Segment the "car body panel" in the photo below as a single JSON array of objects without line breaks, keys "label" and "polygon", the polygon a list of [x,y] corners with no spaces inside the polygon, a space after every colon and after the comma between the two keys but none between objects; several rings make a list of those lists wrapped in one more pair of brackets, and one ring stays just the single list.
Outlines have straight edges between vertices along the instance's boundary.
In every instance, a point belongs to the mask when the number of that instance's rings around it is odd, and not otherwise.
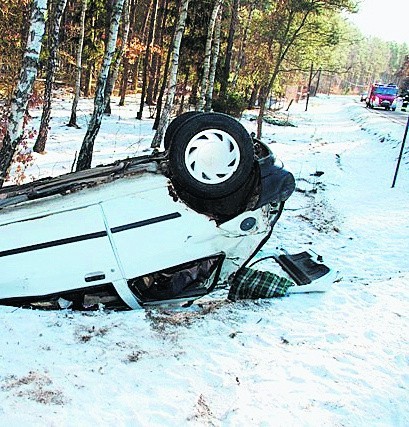
[{"label": "car body panel", "polygon": [[[222,253],[225,258],[220,273],[220,280],[224,281],[247,260],[270,230],[271,218],[267,207],[246,211],[229,221],[219,224],[207,215],[198,213],[170,195],[169,180],[161,174],[144,174],[125,178],[101,185],[97,188],[84,189],[77,193],[31,201],[2,209],[0,213],[0,269],[2,276],[0,283],[0,299],[36,295],[46,295],[80,288],[92,284],[112,283],[119,294],[130,307],[134,308],[137,300],[125,284],[135,278],[178,265]],[[252,226],[242,230],[242,222],[250,222]]]},{"label": "car body panel", "polygon": [[[66,290],[79,288],[91,282],[95,284],[115,281],[122,278],[116,258],[112,251],[111,246],[106,230],[100,206],[94,205],[71,210],[34,216],[31,218],[0,225],[0,270],[2,274],[0,293],[1,297],[8,298],[15,296],[45,295],[54,292],[58,289]],[[94,277],[101,277],[97,281]]]},{"label": "car body panel", "polygon": [[[154,271],[160,270],[178,264],[208,255],[208,248],[192,243],[192,239],[199,242],[212,239],[214,227],[208,218],[189,209],[181,202],[173,201],[169,194],[166,177],[156,176],[149,179],[162,180],[162,186],[149,191],[137,192],[126,197],[120,197],[102,202],[101,205],[108,225],[112,234],[112,240],[122,264],[124,273],[128,279]],[[143,186],[143,182],[137,185]]]}]

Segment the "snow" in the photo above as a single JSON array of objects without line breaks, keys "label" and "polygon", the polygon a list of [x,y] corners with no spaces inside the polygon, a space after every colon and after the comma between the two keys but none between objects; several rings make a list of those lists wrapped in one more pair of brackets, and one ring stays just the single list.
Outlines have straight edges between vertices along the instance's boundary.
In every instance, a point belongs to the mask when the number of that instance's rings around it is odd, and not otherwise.
[{"label": "snow", "polygon": [[[119,425],[124,426],[245,426],[409,426],[409,357],[408,334],[409,299],[407,289],[409,282],[409,261],[406,255],[409,244],[409,187],[408,148],[405,152],[395,187],[391,188],[405,126],[366,109],[353,97],[321,96],[311,99],[307,113],[304,102],[291,106],[287,117],[296,127],[264,125],[264,140],[297,178],[298,191],[291,197],[271,239],[258,256],[266,256],[277,247],[283,247],[291,253],[311,249],[323,256],[325,263],[336,272],[336,280],[325,293],[293,294],[281,299],[227,302],[223,293],[186,308],[160,308],[121,312],[37,311],[0,306],[0,425],[65,426]],[[140,154],[147,150],[153,135],[151,119],[136,121],[137,101],[133,98],[126,108],[113,106],[113,114],[104,120],[95,145],[94,164],[111,162],[116,159]],[[81,100],[79,115],[82,129],[66,128],[70,111],[69,99],[62,97],[55,101],[46,155],[35,155],[35,164],[26,172],[36,178],[68,172],[80,147],[92,106],[89,100]],[[255,131],[254,112],[247,112],[242,121],[249,131]],[[268,260],[259,265],[277,272],[277,266]],[[33,125],[39,122],[41,110],[32,111]]]}]

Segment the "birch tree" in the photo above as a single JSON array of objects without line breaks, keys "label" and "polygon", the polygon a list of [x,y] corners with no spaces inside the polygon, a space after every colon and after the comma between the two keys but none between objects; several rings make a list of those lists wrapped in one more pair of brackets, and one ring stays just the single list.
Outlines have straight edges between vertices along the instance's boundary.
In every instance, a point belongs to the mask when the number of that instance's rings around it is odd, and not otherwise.
[{"label": "birch tree", "polygon": [[110,98],[112,94],[119,72],[119,68],[125,52],[127,44],[129,34],[130,24],[130,7],[129,0],[124,0],[124,4],[123,8],[124,14],[123,20],[124,26],[122,38],[120,46],[117,50],[115,57],[110,69],[104,95],[105,107],[105,114],[111,114]]},{"label": "birch tree", "polygon": [[81,87],[82,61],[82,55],[84,42],[85,30],[85,20],[88,0],[82,0],[81,14],[80,21],[80,34],[78,46],[77,50],[76,63],[76,72],[74,93],[74,97],[71,110],[71,114],[68,126],[78,128],[77,119],[77,108],[80,95]]},{"label": "birch tree", "polygon": [[220,50],[221,26],[222,22],[222,7],[221,7],[218,14],[215,27],[214,42],[211,64],[209,75],[208,87],[207,88],[205,100],[205,111],[207,112],[211,111],[213,94],[214,85],[219,54]]},{"label": "birch tree", "polygon": [[212,46],[216,21],[221,5],[223,0],[216,0],[215,4],[212,11],[208,28],[205,50],[205,56],[203,70],[203,74],[201,84],[201,89],[197,107],[197,111],[203,111],[205,104],[205,99],[208,88],[209,80],[210,65],[212,52]]},{"label": "birch tree", "polygon": [[0,152],[0,188],[2,187],[6,178],[9,169],[11,165],[16,148],[23,136],[24,128],[24,117],[37,73],[38,69],[39,59],[45,27],[47,11],[47,0],[33,0],[30,21],[30,26],[25,51],[23,56],[21,69],[18,81],[11,102],[7,128]]},{"label": "birch tree", "polygon": [[67,0],[57,0],[52,10],[52,17],[48,44],[49,48],[49,56],[47,64],[47,69],[44,96],[44,102],[40,126],[37,139],[33,149],[36,152],[40,153],[44,152],[47,139],[51,114],[51,101],[53,86],[55,78],[55,73],[57,54],[59,43],[59,37],[61,18],[66,6]]},{"label": "birch tree", "polygon": [[95,140],[100,128],[105,107],[104,96],[105,88],[110,68],[115,51],[119,27],[119,23],[122,11],[124,0],[116,0],[112,11],[108,39],[104,56],[98,79],[94,100],[94,110],[83,141],[78,157],[76,169],[78,171],[90,168],[92,162],[93,148]]},{"label": "birch tree", "polygon": [[176,89],[179,60],[180,47],[185,27],[189,4],[189,0],[182,0],[179,16],[172,45],[172,55],[167,97],[164,108],[159,121],[158,127],[155,133],[151,146],[153,148],[159,147],[162,141],[166,127],[167,127],[173,105]]}]

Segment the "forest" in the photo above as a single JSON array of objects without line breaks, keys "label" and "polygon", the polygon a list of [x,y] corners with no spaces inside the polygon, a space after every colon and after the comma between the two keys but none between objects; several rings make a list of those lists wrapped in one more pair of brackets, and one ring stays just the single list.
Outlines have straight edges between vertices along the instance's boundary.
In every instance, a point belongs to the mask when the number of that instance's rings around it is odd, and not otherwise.
[{"label": "forest", "polygon": [[[365,36],[347,20],[348,15],[358,10],[359,2],[351,0],[6,0],[1,4],[0,16],[0,187],[8,182],[8,172],[12,163],[29,161],[32,151],[41,153],[46,150],[53,95],[56,88],[63,89],[72,102],[71,118],[66,126],[77,126],[76,109],[80,97],[94,98],[94,109],[76,164],[76,171],[90,168],[94,142],[104,116],[110,113],[111,96],[125,108],[129,94],[139,94],[140,108],[135,120],[154,119],[152,149],[160,146],[166,128],[172,117],[187,111],[217,111],[239,117],[245,109],[258,108],[257,136],[261,138],[263,118],[267,108],[283,108],[283,102],[296,101],[307,94],[313,96],[318,92],[330,94],[356,94],[365,90],[371,82],[380,81],[404,86],[406,81],[409,46]],[[42,115],[39,129],[28,134],[24,129],[30,118],[29,109],[33,106],[42,106]]]}]

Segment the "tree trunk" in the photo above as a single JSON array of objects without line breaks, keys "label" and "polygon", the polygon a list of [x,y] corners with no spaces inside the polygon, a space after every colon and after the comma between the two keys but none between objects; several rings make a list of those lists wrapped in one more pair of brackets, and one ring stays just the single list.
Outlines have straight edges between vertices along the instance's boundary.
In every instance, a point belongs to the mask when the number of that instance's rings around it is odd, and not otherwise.
[{"label": "tree trunk", "polygon": [[232,54],[235,31],[237,25],[238,17],[238,10],[240,6],[240,0],[234,0],[233,2],[232,13],[228,38],[224,65],[222,69],[221,83],[220,92],[219,96],[223,98],[226,96],[230,70]]},{"label": "tree trunk", "polygon": [[209,24],[206,42],[205,51],[205,56],[204,63],[202,80],[201,85],[200,96],[198,101],[197,110],[202,111],[204,110],[206,93],[208,89],[209,79],[210,65],[212,50],[213,35],[217,17],[221,6],[222,0],[217,0],[213,9],[212,12]]},{"label": "tree trunk", "polygon": [[259,92],[260,86],[258,83],[255,83],[252,89],[248,103],[247,108],[249,109],[253,109],[256,103]]},{"label": "tree trunk", "polygon": [[189,70],[190,72],[190,67],[186,68],[184,81],[183,83],[182,94],[177,115],[178,115],[182,114],[184,110],[185,96],[186,90],[190,75]]},{"label": "tree trunk", "polygon": [[262,135],[262,126],[264,118],[265,108],[265,106],[269,92],[268,88],[267,87],[263,87],[260,89],[259,100],[260,109],[259,107],[259,113],[257,117],[257,129],[256,136],[259,140],[260,139]]},{"label": "tree trunk", "polygon": [[[162,82],[161,86],[157,100],[156,110],[156,114],[154,122],[152,129],[157,130],[159,126],[159,122],[161,117],[162,108],[164,93],[165,93],[168,76],[170,65],[171,58],[172,54],[172,50],[173,46],[168,48],[165,66],[163,72]],[[176,23],[173,28],[172,41],[175,37],[176,31]],[[180,9],[181,0],[179,0],[178,5]]]},{"label": "tree trunk", "polygon": [[37,139],[32,150],[38,153],[43,153],[45,150],[51,116],[51,109],[52,107],[51,102],[53,85],[55,78],[55,73],[57,54],[59,43],[59,36],[61,20],[62,15],[66,6],[67,0],[58,0],[52,9],[52,21],[50,26],[49,43],[49,57],[47,63],[47,69],[44,96],[44,102],[40,126]]},{"label": "tree trunk", "polygon": [[167,0],[161,0],[158,4],[157,22],[156,29],[153,40],[153,46],[156,48],[153,53],[148,82],[147,91],[146,101],[148,105],[152,105],[156,102],[155,91],[155,86],[157,95],[158,82],[159,78],[161,61],[160,60],[161,56],[159,53],[157,48],[162,47],[163,43],[163,33],[166,17],[165,11],[167,6]]},{"label": "tree trunk", "polygon": [[146,45],[146,50],[143,63],[142,91],[141,92],[140,108],[137,114],[137,119],[141,120],[142,118],[143,110],[145,102],[146,92],[147,88],[148,76],[150,72],[151,66],[151,54],[152,44],[156,26],[155,27],[158,8],[158,0],[153,0],[153,6],[151,20],[150,22],[148,39]]},{"label": "tree trunk", "polygon": [[79,128],[76,115],[77,107],[80,95],[81,85],[82,63],[82,54],[84,41],[85,29],[85,20],[87,5],[88,0],[82,0],[81,16],[80,21],[81,28],[80,31],[80,37],[77,51],[76,66],[76,75],[75,82],[74,97],[71,112],[71,116],[69,121],[68,126],[73,127]]},{"label": "tree trunk", "polygon": [[171,67],[170,70],[170,77],[168,87],[168,92],[165,106],[160,118],[157,131],[156,132],[151,145],[152,148],[156,148],[160,146],[164,135],[165,130],[168,124],[175,95],[179,62],[179,55],[181,42],[185,27],[189,3],[189,0],[183,0],[182,2],[173,42]]},{"label": "tree trunk", "polygon": [[[157,65],[157,69],[155,77],[155,81],[153,93],[153,97],[157,103],[157,101],[161,80],[161,71],[162,67],[163,59],[161,54],[157,54],[158,58]],[[166,27],[169,14],[169,0],[164,0],[164,9],[163,13],[161,33],[159,42],[159,46],[163,49],[164,41],[164,35],[166,31]]]},{"label": "tree trunk", "polygon": [[[145,13],[142,26],[140,32],[140,38],[141,42],[147,45],[148,41],[147,42],[148,37],[146,33],[148,31],[149,23],[150,18],[152,10],[152,0],[150,0],[149,5],[146,9],[146,13]],[[139,72],[140,58],[138,57],[135,61],[132,71],[132,90],[137,90],[138,86]]]},{"label": "tree trunk", "polygon": [[[126,54],[123,59],[123,68],[120,86],[120,95],[119,106],[125,106],[125,99],[127,91],[128,85],[128,81],[131,68],[130,66],[130,62]],[[138,1],[136,0],[130,0],[130,25],[128,37],[127,46],[129,47],[132,40],[135,29],[136,5],[137,7]]]},{"label": "tree trunk", "polygon": [[128,83],[129,69],[130,69],[129,64],[129,60],[125,56],[123,63],[123,69],[121,81],[120,91],[120,95],[119,106],[124,106],[125,104],[125,100]]},{"label": "tree trunk", "polygon": [[[249,13],[247,18],[245,27],[243,33],[243,35],[239,49],[238,56],[237,54],[238,59],[236,65],[234,75],[232,81],[232,87],[235,88],[237,81],[240,69],[244,66],[245,62],[245,54],[247,43],[248,33],[249,33],[252,16],[256,5],[256,1],[252,1],[254,2],[250,6]],[[226,88],[227,90],[227,85]]]},{"label": "tree trunk", "polygon": [[275,81],[279,72],[279,67],[282,62],[277,62],[276,66],[273,72],[269,81],[268,85],[261,88],[260,93],[259,101],[260,105],[259,113],[257,119],[257,130],[256,137],[261,140],[262,134],[262,126],[264,118],[265,109],[265,105],[272,89]]},{"label": "tree trunk", "polygon": [[313,96],[315,97],[317,95],[319,87],[321,75],[321,67],[318,71],[317,82],[315,87]]},{"label": "tree trunk", "polygon": [[107,44],[100,72],[94,100],[94,111],[92,116],[79,153],[76,170],[78,171],[91,168],[94,142],[100,128],[104,110],[105,109],[104,100],[104,93],[111,64],[115,51],[121,14],[124,0],[117,0],[113,7]]},{"label": "tree trunk", "polygon": [[[92,87],[93,75],[95,67],[94,61],[88,58],[87,59],[88,64],[87,66],[85,74],[84,89],[84,94],[85,98],[90,96],[92,91]],[[91,20],[89,41],[91,44],[95,44],[96,34],[95,27],[96,23],[96,19],[95,16],[92,16]],[[91,7],[92,3],[90,3]]]},{"label": "tree trunk", "polygon": [[85,74],[84,89],[84,97],[86,97],[86,98],[90,96],[92,91],[92,85],[94,69],[94,63],[90,61],[87,66]]},{"label": "tree trunk", "polygon": [[205,111],[207,112],[211,111],[213,94],[214,85],[215,77],[220,48],[221,25],[222,19],[222,7],[221,7],[218,14],[216,22],[215,31],[214,41],[213,52],[210,70],[209,75],[209,79],[205,102]]},{"label": "tree trunk", "polygon": [[124,54],[127,43],[129,33],[130,23],[130,15],[129,0],[124,0],[124,27],[122,40],[119,48],[116,53],[114,62],[110,68],[107,84],[106,84],[104,96],[105,100],[105,114],[111,114],[110,100],[118,75],[119,71],[119,67]]},{"label": "tree trunk", "polygon": [[23,58],[19,79],[11,102],[8,123],[2,146],[0,150],[0,188],[3,186],[17,146],[23,135],[24,129],[24,117],[37,73],[38,69],[39,59],[45,27],[45,23],[47,8],[47,0],[33,0],[30,22],[29,34]]}]

